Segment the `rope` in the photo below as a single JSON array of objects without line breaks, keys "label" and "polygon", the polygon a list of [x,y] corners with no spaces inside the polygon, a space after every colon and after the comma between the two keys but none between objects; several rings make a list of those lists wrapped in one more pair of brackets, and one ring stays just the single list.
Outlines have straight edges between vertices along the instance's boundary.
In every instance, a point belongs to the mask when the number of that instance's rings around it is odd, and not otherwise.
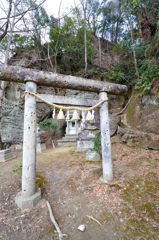
[{"label": "rope", "polygon": [[38,99],[50,106],[54,108],[55,108],[63,110],[70,110],[85,111],[89,111],[93,110],[98,107],[105,102],[108,101],[108,98],[106,98],[98,102],[98,103],[91,107],[86,108],[78,107],[68,107],[61,105],[59,105],[52,103],[49,102],[40,96],[36,93],[27,91],[24,92],[27,94],[29,94],[36,97]]}]

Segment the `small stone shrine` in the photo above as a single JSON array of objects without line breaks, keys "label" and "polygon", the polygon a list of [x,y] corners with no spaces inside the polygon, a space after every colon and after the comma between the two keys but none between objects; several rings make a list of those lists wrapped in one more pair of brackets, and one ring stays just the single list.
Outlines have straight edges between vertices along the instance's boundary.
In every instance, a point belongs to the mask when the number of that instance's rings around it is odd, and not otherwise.
[{"label": "small stone shrine", "polygon": [[80,131],[80,122],[81,124],[80,116],[74,116],[74,115],[73,111],[67,111],[66,116],[66,130],[65,135],[62,139],[58,140],[58,146],[76,146],[76,143],[79,131]]}]

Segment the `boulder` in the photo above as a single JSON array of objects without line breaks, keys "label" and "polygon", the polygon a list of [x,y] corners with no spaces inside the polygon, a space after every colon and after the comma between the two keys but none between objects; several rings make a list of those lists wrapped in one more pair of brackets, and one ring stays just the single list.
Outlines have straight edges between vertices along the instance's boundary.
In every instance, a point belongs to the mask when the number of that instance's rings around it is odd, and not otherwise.
[{"label": "boulder", "polygon": [[117,131],[118,127],[119,124],[121,120],[120,116],[110,115],[110,133],[111,137],[115,135]]},{"label": "boulder", "polygon": [[157,96],[152,95],[140,96],[140,94],[138,93],[133,93],[133,95],[129,105],[126,112],[122,118],[122,122],[126,127],[131,128],[134,130],[137,130],[148,133],[159,134],[159,121],[156,120],[159,119],[159,103],[156,97]]},{"label": "boulder", "polygon": [[[117,115],[113,114],[109,114],[110,126],[110,133],[111,137],[115,135],[117,131],[118,126],[121,121],[121,117]],[[96,111],[95,114],[95,125],[99,130],[100,128],[100,124],[99,111]]]},{"label": "boulder", "polygon": [[126,128],[118,127],[118,132],[117,132],[119,137],[120,137],[121,142],[125,143],[129,146],[134,147],[138,147],[146,149],[159,150],[159,135],[151,133],[148,133],[136,130],[133,130],[129,128]]}]

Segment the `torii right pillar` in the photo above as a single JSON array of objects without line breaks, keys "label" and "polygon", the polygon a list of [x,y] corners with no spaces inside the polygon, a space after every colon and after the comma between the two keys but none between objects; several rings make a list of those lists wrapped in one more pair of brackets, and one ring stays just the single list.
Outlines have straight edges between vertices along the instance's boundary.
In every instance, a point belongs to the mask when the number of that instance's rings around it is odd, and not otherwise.
[{"label": "torii right pillar", "polygon": [[[112,159],[111,148],[110,129],[109,119],[108,106],[108,101],[106,101],[100,105],[100,122],[101,140],[102,158],[102,165],[103,175],[101,178],[102,181],[106,183],[108,183],[112,181],[113,179],[113,174]],[[100,100],[108,99],[107,94],[106,92],[100,92],[99,94]]]}]

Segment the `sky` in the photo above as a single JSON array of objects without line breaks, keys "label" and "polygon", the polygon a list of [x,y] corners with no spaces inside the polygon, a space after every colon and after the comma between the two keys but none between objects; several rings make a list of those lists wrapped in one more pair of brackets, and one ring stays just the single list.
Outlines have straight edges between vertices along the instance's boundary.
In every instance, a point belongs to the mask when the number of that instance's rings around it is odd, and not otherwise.
[{"label": "sky", "polygon": [[60,3],[61,1],[61,14],[59,15],[63,15],[69,13],[71,7],[79,4],[79,0],[46,0],[45,4],[44,5],[44,6],[46,9],[49,15],[53,15],[54,17],[58,17],[58,15]]}]

